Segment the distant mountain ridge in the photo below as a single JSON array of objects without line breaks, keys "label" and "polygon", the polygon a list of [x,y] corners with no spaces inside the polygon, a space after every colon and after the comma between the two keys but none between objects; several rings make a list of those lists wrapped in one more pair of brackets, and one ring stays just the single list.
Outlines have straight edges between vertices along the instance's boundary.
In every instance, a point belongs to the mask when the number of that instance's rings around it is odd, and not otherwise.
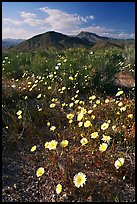
[{"label": "distant mountain ridge", "polygon": [[48,32],[34,36],[31,38],[27,40],[23,41],[12,48],[9,50],[24,51],[32,51],[47,50],[53,48],[59,50],[70,48],[79,48],[77,47],[89,48],[93,47],[93,49],[113,47],[119,47],[123,48],[125,46],[135,47],[135,40],[133,39],[117,39],[106,37],[102,37],[94,33],[87,32],[83,31],[79,33],[79,34],[75,36],[71,36],[60,33],[53,31],[48,31]]},{"label": "distant mountain ridge", "polygon": [[105,46],[105,44],[107,45],[108,43],[108,46],[116,46],[120,47],[127,46],[135,46],[135,40],[133,39],[119,39],[107,37],[97,35],[97,34],[84,31],[80,32],[77,36],[78,37],[81,39],[85,39],[89,41],[90,42],[94,42],[96,44],[96,48],[99,44],[100,46],[103,45]]},{"label": "distant mountain ridge", "polygon": [[24,39],[18,39],[6,38],[8,39],[3,39],[2,42],[2,47],[7,48],[12,47],[21,43],[22,42],[26,40]]}]

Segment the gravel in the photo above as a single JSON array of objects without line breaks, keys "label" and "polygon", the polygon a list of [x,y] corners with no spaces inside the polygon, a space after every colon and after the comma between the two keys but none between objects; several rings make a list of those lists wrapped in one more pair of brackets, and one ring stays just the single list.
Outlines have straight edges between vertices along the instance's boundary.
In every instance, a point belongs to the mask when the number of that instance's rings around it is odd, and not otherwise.
[{"label": "gravel", "polygon": [[[3,153],[2,158],[2,202],[106,202],[113,201],[108,197],[102,196],[102,191],[103,193],[102,187],[105,186],[105,181],[103,184],[103,180],[99,182],[95,192],[89,191],[93,188],[89,189],[85,197],[80,196],[82,195],[76,191],[72,193],[67,190],[67,188],[64,188],[62,193],[59,195],[56,194],[54,181],[53,176],[53,172],[45,172],[46,178],[42,176],[39,180],[36,176],[36,171],[37,167],[34,159],[34,155],[26,151],[27,150],[21,151],[18,150],[12,154]],[[125,180],[124,182],[117,178],[117,180],[110,175],[109,181],[110,183],[110,189],[114,197],[114,202],[135,202],[135,186],[134,182],[130,182]],[[97,172],[91,172],[92,178],[99,176],[102,178],[101,172],[100,174],[98,170]],[[117,183],[121,186],[118,190],[115,184]]]}]

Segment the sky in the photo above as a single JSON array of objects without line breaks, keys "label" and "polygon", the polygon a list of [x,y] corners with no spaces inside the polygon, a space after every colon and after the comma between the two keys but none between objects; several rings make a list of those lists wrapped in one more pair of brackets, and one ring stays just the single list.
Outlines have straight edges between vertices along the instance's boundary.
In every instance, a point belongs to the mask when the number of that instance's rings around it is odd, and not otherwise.
[{"label": "sky", "polygon": [[19,39],[28,39],[36,35],[50,31],[54,31],[69,35],[76,35],[82,31],[85,31],[95,33],[101,36],[116,38],[135,38],[135,2],[2,2],[2,39],[10,38]]}]

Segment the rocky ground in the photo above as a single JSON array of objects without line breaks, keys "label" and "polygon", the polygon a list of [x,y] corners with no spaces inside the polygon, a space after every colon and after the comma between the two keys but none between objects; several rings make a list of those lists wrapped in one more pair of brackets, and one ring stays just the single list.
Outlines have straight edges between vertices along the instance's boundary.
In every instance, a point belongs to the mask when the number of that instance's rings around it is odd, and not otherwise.
[{"label": "rocky ground", "polygon": [[[2,160],[2,202],[109,202],[113,198],[109,198],[109,196],[103,196],[102,194],[105,183],[101,182],[98,185],[95,192],[90,193],[90,189],[85,197],[82,197],[78,190],[72,194],[65,189],[60,195],[57,195],[55,190],[56,186],[55,186],[53,177],[52,172],[46,171],[46,179],[40,178],[40,181],[36,176],[36,166],[35,162],[33,158],[34,156],[28,151],[22,149],[21,151],[18,150],[8,154],[3,151]],[[129,180],[125,181],[117,180],[110,176],[109,180],[110,184],[110,188],[115,198],[115,202],[135,202],[135,188],[134,181],[129,182]],[[92,178],[95,176],[100,176],[103,178],[98,171],[96,172],[92,172]],[[119,184],[119,189],[117,189],[117,185],[114,184]]]}]

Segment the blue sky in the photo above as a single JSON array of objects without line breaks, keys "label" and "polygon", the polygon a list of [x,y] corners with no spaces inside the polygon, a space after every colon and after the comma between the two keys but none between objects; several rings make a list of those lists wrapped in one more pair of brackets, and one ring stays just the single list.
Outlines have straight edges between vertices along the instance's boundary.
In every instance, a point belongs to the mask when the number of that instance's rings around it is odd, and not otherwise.
[{"label": "blue sky", "polygon": [[95,33],[99,35],[104,36],[116,38],[134,38],[135,34],[135,2],[2,2],[2,38],[20,38],[27,39],[32,37],[38,34],[53,30],[54,31],[69,35],[75,35],[82,31],[86,31]]}]

